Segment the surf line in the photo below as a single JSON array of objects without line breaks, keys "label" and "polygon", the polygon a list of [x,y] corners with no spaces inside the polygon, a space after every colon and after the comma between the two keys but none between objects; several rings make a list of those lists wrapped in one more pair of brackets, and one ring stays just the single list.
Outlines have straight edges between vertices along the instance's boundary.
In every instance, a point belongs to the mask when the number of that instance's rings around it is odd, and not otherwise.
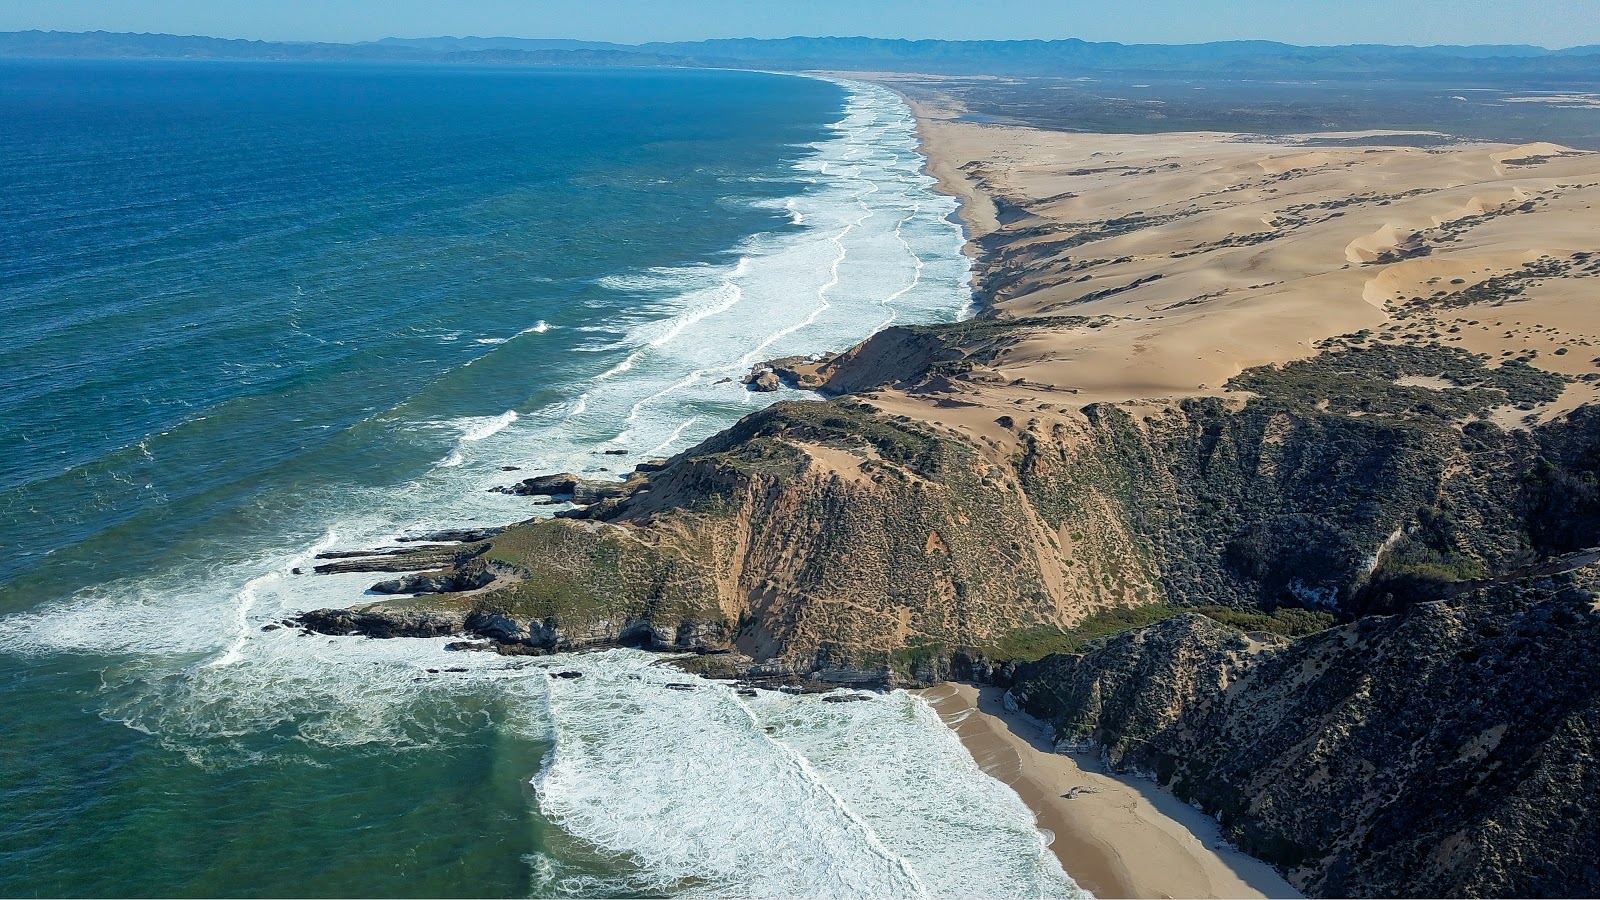
[{"label": "surf line", "polygon": [[249,615],[257,603],[257,587],[266,582],[283,578],[297,566],[302,565],[333,546],[337,540],[337,532],[330,528],[322,538],[278,568],[247,580],[237,594],[238,602],[235,608],[236,637],[225,652],[217,658],[206,663],[202,668],[208,669],[228,666],[238,662],[251,633],[249,629]]},{"label": "surf line", "polygon": [[816,290],[819,304],[805,319],[771,334],[761,343],[740,358],[740,365],[746,367],[754,363],[762,352],[784,337],[811,325],[832,305],[826,297],[840,282],[840,266],[849,254],[843,239],[877,213],[865,204],[865,198],[879,190],[876,184],[868,182],[868,189],[856,195],[855,200],[864,213],[829,239],[837,246],[838,252],[830,268],[830,279]]}]

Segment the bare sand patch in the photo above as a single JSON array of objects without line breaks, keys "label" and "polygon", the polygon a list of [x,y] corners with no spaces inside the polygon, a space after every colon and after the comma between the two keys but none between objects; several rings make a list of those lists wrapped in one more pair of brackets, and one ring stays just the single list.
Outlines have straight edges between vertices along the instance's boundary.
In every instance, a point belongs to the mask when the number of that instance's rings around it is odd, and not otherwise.
[{"label": "bare sand patch", "polygon": [[1224,897],[1297,897],[1301,895],[1268,866],[1226,845],[1215,821],[1147,782],[1105,775],[1093,760],[1056,753],[1041,725],[1025,715],[1005,710],[1000,689],[947,684],[923,692],[988,774],[1009,784],[1035,813],[1040,826],[1053,836],[1052,848],[1073,880],[1099,898]]}]

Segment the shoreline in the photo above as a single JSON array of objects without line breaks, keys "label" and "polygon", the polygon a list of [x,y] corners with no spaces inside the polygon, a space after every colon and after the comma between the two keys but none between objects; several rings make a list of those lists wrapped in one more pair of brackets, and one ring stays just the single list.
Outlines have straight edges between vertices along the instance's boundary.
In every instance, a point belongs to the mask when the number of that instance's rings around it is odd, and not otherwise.
[{"label": "shoreline", "polygon": [[962,227],[964,236],[963,253],[976,263],[983,252],[976,244],[980,238],[1001,228],[992,199],[957,169],[948,164],[948,160],[933,146],[938,139],[927,125],[944,117],[931,108],[900,90],[891,80],[881,77],[882,73],[822,72],[825,77],[852,80],[875,85],[895,94],[909,108],[915,122],[914,130],[918,141],[918,151],[924,159],[924,171],[936,180],[935,191],[958,200],[956,215]]},{"label": "shoreline", "polygon": [[1038,827],[1054,837],[1049,846],[1074,882],[1100,899],[1172,897],[1213,898],[1297,898],[1303,896],[1268,865],[1225,844],[1216,821],[1148,782],[1108,774],[1088,755],[1056,753],[1042,725],[1023,714],[1004,710],[1001,688],[947,683],[918,692],[960,738],[982,771],[1011,787],[1035,815]]}]

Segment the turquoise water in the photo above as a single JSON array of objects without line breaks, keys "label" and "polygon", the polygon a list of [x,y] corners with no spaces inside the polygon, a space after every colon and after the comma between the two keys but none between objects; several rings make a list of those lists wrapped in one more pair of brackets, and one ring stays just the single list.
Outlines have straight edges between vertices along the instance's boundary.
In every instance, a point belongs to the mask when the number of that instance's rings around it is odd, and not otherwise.
[{"label": "turquoise water", "polygon": [[442,651],[441,642],[314,638],[263,627],[301,609],[360,602],[371,579],[294,574],[317,551],[378,545],[441,526],[516,522],[539,509],[487,489],[512,479],[503,466],[612,475],[691,445],[773,398],[746,394],[736,379],[760,359],[846,347],[888,323],[951,320],[969,301],[953,202],[931,191],[904,105],[879,87],[755,73],[180,63],[0,61],[0,304],[7,321],[0,343],[0,711],[0,894],[186,896],[834,896],[1055,895],[1073,891],[1014,794],[983,775],[924,703],[903,693],[847,705],[765,693],[751,700],[707,681],[689,693],[664,687],[679,676],[644,654],[619,651],[558,660],[586,677],[554,682],[538,664]]}]

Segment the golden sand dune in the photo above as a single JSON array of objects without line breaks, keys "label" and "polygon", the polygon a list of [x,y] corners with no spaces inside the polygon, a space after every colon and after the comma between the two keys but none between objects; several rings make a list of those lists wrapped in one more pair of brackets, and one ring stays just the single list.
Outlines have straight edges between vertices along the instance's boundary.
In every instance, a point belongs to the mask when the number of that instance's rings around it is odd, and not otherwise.
[{"label": "golden sand dune", "polygon": [[[1310,356],[1324,338],[1367,330],[1387,340],[1454,345],[1496,358],[1531,356],[1531,364],[1574,376],[1595,372],[1600,323],[1595,292],[1600,252],[1600,156],[1553,145],[1459,145],[1444,149],[1339,144],[1312,148],[1310,138],[1277,139],[1214,133],[1123,135],[1065,133],[924,117],[921,126],[934,174],[966,201],[966,221],[987,252],[979,261],[978,285],[1001,317],[1040,319],[1039,326],[995,357],[989,378],[969,378],[951,388],[985,411],[942,409],[921,415],[990,436],[984,412],[997,406],[1081,405],[1093,401],[1156,401],[1221,393],[1227,380],[1249,367]],[[1595,385],[1581,382],[1537,415],[1548,416],[1596,397]],[[883,394],[878,401],[915,416],[927,399]],[[1522,417],[1508,414],[1496,420],[1515,425]]]}]

